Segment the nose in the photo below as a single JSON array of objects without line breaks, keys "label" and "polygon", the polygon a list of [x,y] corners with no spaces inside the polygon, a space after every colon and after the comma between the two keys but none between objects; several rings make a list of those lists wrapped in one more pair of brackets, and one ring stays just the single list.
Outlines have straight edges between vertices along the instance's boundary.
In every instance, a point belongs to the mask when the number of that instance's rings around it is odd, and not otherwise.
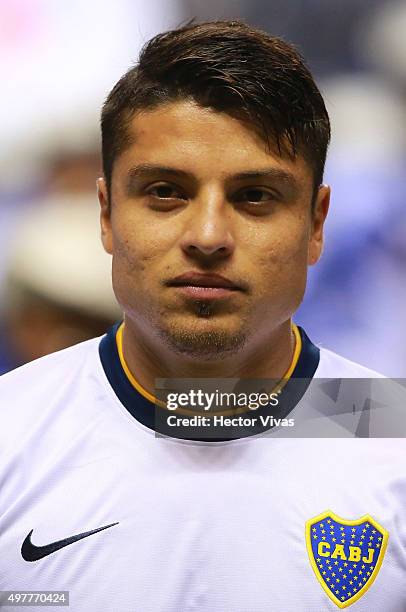
[{"label": "nose", "polygon": [[203,258],[212,258],[214,257],[225,258],[231,255],[235,247],[231,227],[230,211],[227,205],[226,198],[220,189],[210,189],[201,194],[193,203],[190,209],[190,215],[186,221],[185,228],[181,241],[181,246],[184,252],[188,255]]}]

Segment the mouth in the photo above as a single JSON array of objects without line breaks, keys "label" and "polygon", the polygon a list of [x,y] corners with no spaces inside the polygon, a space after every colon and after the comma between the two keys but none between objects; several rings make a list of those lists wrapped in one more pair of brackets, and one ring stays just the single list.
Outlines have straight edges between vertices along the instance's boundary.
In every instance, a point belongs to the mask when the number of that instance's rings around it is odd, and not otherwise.
[{"label": "mouth", "polygon": [[217,274],[209,274],[193,272],[189,272],[175,278],[167,283],[169,286],[177,288],[178,291],[185,296],[199,300],[209,300],[225,298],[230,296],[242,290],[242,288],[229,279]]}]

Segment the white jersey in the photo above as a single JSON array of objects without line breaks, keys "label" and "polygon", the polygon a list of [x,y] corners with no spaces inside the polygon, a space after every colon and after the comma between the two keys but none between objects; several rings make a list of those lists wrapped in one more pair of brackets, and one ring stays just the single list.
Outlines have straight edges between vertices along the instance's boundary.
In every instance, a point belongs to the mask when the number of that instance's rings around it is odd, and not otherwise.
[{"label": "white jersey", "polygon": [[[156,436],[147,419],[153,405],[131,385],[119,361],[113,328],[103,339],[97,338],[40,359],[3,376],[0,380],[0,591],[69,591],[69,609],[74,612],[311,612],[331,611],[350,605],[354,612],[404,612],[406,605],[406,440],[399,438],[338,437],[287,437],[277,434],[220,441],[198,441]],[[295,374],[317,378],[368,378],[375,374],[331,352],[315,347],[302,332],[303,346]],[[288,416],[299,414],[308,394],[307,390]],[[348,424],[335,417],[334,424],[343,431],[348,431]],[[16,609],[3,601],[2,610]]]}]

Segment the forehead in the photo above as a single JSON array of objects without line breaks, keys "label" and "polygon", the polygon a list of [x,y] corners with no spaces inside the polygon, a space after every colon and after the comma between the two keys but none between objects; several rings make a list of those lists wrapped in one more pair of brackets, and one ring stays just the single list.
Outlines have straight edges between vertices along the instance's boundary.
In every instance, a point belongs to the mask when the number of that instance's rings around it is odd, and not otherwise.
[{"label": "forehead", "polygon": [[202,107],[191,101],[179,101],[161,105],[154,109],[137,112],[132,118],[128,126],[129,146],[116,162],[122,169],[134,163],[142,163],[159,164],[163,166],[176,166],[203,179],[207,177],[218,178],[261,168],[278,168],[294,174],[298,182],[304,186],[312,184],[312,172],[306,161],[299,155],[294,159],[279,154],[276,146],[269,150],[267,144],[251,126],[225,113]]}]

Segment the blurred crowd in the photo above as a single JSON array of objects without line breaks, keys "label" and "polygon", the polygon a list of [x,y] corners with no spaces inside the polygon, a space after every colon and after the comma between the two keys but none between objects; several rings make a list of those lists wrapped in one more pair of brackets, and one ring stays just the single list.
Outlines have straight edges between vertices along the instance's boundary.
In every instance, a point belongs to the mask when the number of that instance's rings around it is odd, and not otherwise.
[{"label": "blurred crowd", "polygon": [[307,295],[296,317],[315,342],[393,377],[406,377],[406,327],[403,321],[406,299],[406,0],[272,0],[208,0],[203,4],[195,0],[166,3],[156,0],[146,10],[140,1],[88,2],[85,9],[69,5],[69,16],[57,14],[51,0],[9,0],[0,5],[0,76],[11,85],[1,102],[3,150],[0,155],[0,373],[45,354],[102,333],[121,316],[111,288],[110,259],[100,245],[95,181],[100,172],[98,113],[109,88],[136,59],[141,45],[152,35],[189,19],[242,18],[296,44],[315,74],[331,115],[333,136],[324,180],[332,186],[332,202],[326,233],[326,246],[320,263],[310,270]]}]

